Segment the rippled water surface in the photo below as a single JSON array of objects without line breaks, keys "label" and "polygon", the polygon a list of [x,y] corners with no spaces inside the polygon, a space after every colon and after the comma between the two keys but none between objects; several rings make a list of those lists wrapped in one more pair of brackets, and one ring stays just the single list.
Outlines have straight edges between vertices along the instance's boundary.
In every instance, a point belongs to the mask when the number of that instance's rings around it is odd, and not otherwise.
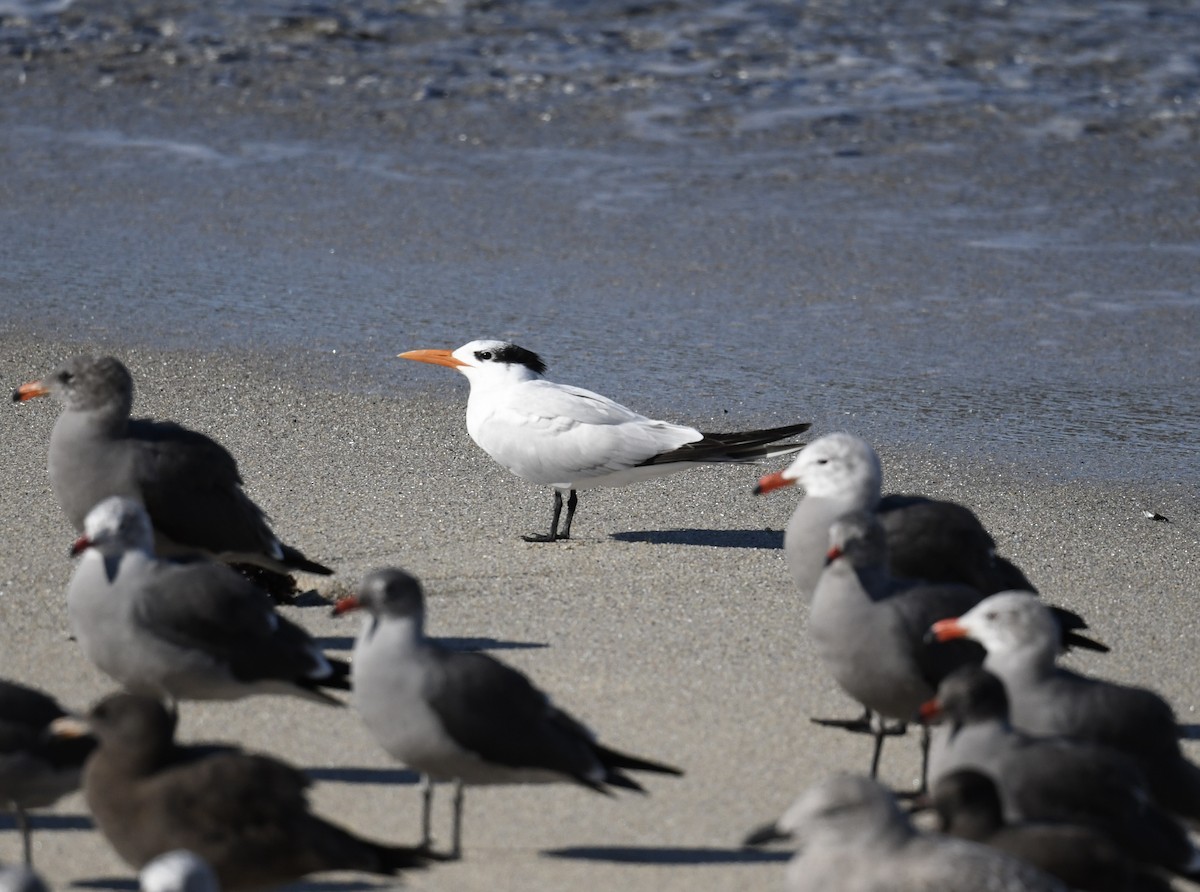
[{"label": "rippled water surface", "polygon": [[256,349],[309,360],[321,384],[383,390],[450,385],[444,375],[394,360],[400,349],[457,345],[476,336],[507,335],[546,355],[554,378],[595,388],[644,409],[717,424],[812,417],[820,428],[849,427],[879,438],[1026,464],[1059,476],[1194,481],[1200,468],[1195,392],[1200,375],[1200,163],[1200,12],[1187,3],[706,3],[678,2],[298,3],[80,2],[39,7],[10,0],[0,8],[2,158],[0,233],[7,250],[0,281],[11,319],[36,331],[114,342]]}]

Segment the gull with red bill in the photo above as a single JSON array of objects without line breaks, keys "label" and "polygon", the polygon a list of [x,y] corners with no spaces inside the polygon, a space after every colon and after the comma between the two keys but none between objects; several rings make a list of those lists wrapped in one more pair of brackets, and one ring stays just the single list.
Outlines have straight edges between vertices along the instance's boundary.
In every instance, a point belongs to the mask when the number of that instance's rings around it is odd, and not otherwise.
[{"label": "gull with red bill", "polygon": [[1046,821],[1081,824],[1106,834],[1132,858],[1200,880],[1200,856],[1184,825],[1153,799],[1143,774],[1133,759],[1113,748],[1063,736],[1041,736],[1026,733],[1010,723],[1009,697],[1001,680],[980,666],[965,666],[948,676],[938,687],[936,698],[922,705],[920,712],[924,723],[940,721],[931,753],[930,774],[933,787],[954,773],[966,769],[982,772],[996,784],[1007,818],[1017,821]]},{"label": "gull with red bill", "polygon": [[160,559],[153,553],[153,534],[145,508],[132,499],[111,496],[87,514],[84,535],[75,542],[71,553],[81,556],[67,593],[67,614],[74,635],[91,662],[129,691],[159,698],[231,700],[254,694],[292,694],[332,705],[342,704],[323,689],[348,689],[349,666],[324,654],[306,631],[276,612],[268,596],[236,571],[218,562],[199,560],[179,562]]},{"label": "gull with red bill", "polygon": [[803,448],[788,468],[761,477],[753,492],[762,494],[793,485],[801,485],[805,491],[786,528],[784,545],[788,568],[802,596],[811,598],[824,568],[829,526],[838,518],[852,512],[869,511],[877,514],[886,534],[890,570],[895,576],[932,582],[967,584],[985,594],[1008,589],[1036,590],[1017,567],[996,553],[996,542],[971,510],[957,503],[908,494],[882,494],[882,465],[874,449],[864,439],[842,431],[820,437]]},{"label": "gull with red bill", "polygon": [[557,706],[522,673],[483,653],[452,651],[424,633],[425,599],[419,581],[397,568],[368,573],[357,595],[341,598],[333,608],[335,616],[364,608],[368,613],[356,641],[352,663],[353,704],[369,730],[387,753],[423,775],[422,847],[429,848],[431,839],[430,819],[434,781],[454,781],[455,792],[451,858],[460,856],[463,785],[572,782],[605,794],[617,787],[644,793],[645,789],[625,771],[642,771],[679,776],[678,769],[614,750],[600,743],[588,728]]},{"label": "gull with red bill", "polygon": [[[862,719],[814,719],[820,724],[873,734],[875,741],[870,774],[875,777],[885,736],[903,733],[904,725],[923,701],[932,696],[940,680],[959,666],[983,661],[983,649],[967,642],[929,647],[923,633],[935,620],[965,612],[984,599],[984,594],[969,585],[897,578],[889,570],[887,539],[879,516],[862,510],[837,519],[828,530],[827,566],[818,583],[809,609],[808,632],[813,648],[839,685],[868,710]],[[1087,627],[1080,616],[1060,608],[1052,608],[1061,623],[1059,647],[1075,646],[1104,651],[1107,647],[1084,636],[1079,630]],[[925,789],[925,761],[923,757],[919,789]],[[899,726],[888,726],[880,716],[899,721]],[[923,735],[923,753],[927,753],[927,736]]]},{"label": "gull with red bill", "polygon": [[849,775],[835,775],[806,790],[779,820],[750,834],[743,845],[756,846],[778,839],[797,839],[801,848],[788,864],[785,888],[790,892],[852,892],[982,892],[1067,892],[1066,886],[1028,863],[978,843],[924,832],[915,826],[889,790],[871,779]]},{"label": "gull with red bill", "polygon": [[[526,541],[547,542],[569,538],[580,489],[628,484],[673,473],[704,463],[751,462],[789,454],[803,448],[801,443],[770,445],[809,429],[809,423],[735,433],[703,433],[696,428],[648,418],[596,393],[544,379],[545,363],[534,352],[501,340],[475,340],[455,350],[416,350],[398,354],[401,358],[453,368],[463,374],[471,385],[465,421],[471,438],[498,463],[526,481],[554,488],[553,516],[549,533],[525,536]],[[558,527],[565,495],[567,512],[564,524]]]},{"label": "gull with red bill", "polygon": [[251,564],[281,575],[297,570],[324,576],[333,572],[277,539],[263,510],[245,494],[236,460],[226,449],[206,435],[174,423],[130,417],[134,391],[133,378],[117,358],[81,356],[70,360],[45,378],[22,385],[13,392],[14,401],[23,402],[49,394],[64,405],[52,431],[49,448],[49,476],[53,493],[74,529],[82,531],[87,513],[103,499],[114,495],[135,498],[143,504],[152,520],[157,552],[166,557],[205,555],[228,563]]},{"label": "gull with red bill", "polygon": [[989,597],[958,618],[939,621],[930,628],[930,635],[940,641],[966,637],[981,643],[988,653],[983,665],[1003,681],[1009,695],[1012,725],[1031,734],[1067,736],[1109,746],[1132,756],[1145,775],[1157,802],[1192,821],[1200,821],[1200,768],[1185,757],[1178,743],[1182,735],[1172,707],[1155,692],[1080,674],[1056,664],[1058,624],[1043,602],[1025,592],[1004,592]]}]

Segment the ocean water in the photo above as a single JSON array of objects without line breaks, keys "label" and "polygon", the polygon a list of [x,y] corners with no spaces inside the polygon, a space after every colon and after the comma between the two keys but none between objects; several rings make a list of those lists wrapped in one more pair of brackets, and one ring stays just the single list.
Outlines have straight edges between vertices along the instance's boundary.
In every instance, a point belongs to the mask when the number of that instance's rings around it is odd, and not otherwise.
[{"label": "ocean water", "polygon": [[645,411],[708,425],[814,420],[816,431],[847,427],[879,440],[1026,466],[1051,477],[1195,483],[1200,466],[1200,348],[1200,11],[1188,3],[580,2],[311,3],[179,2],[31,4],[10,0],[0,7],[0,153],[7,171],[0,183],[0,292],[8,327],[111,344],[261,351],[312,376],[314,386],[390,391],[438,388],[461,400],[464,386],[449,373],[396,361],[402,349],[456,346],[476,337],[507,336],[545,355],[553,378],[593,388]]}]

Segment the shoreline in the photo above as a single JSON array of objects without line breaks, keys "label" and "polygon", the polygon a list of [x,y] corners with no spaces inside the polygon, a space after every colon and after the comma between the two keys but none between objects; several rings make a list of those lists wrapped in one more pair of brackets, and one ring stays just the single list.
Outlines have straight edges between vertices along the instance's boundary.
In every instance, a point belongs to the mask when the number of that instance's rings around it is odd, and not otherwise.
[{"label": "shoreline", "polygon": [[[310,389],[297,371],[249,354],[133,349],[123,354],[136,379],[135,413],[175,420],[214,436],[238,458],[249,494],[270,513],[280,537],[337,569],[334,586],[353,585],[368,569],[399,564],[421,578],[429,595],[430,634],[498,644],[495,656],[522,669],[611,745],[685,768],[684,779],[649,779],[650,797],[600,797],[566,786],[470,790],[467,797],[463,862],[404,877],[407,889],[541,889],[618,884],[629,890],[778,888],[784,853],[742,855],[737,843],[746,831],[781,812],[802,788],[836,770],[865,770],[870,742],[809,725],[808,716],[844,712],[848,704],[806,648],[803,605],[791,594],[780,544],[796,495],[750,496],[758,468],[703,468],[641,485],[583,492],[573,541],[549,546],[523,543],[517,534],[543,527],[551,496],[496,467],[467,437],[460,412],[467,392],[371,394]],[[1181,722],[1197,722],[1200,705],[1189,682],[1195,666],[1200,558],[1192,485],[1117,486],[1018,479],[991,463],[926,455],[880,443],[888,488],[953,498],[970,505],[1049,599],[1082,613],[1113,653],[1072,658],[1083,670],[1156,688],[1173,703]],[[111,688],[66,639],[64,592],[72,569],[65,553],[73,535],[49,491],[44,455],[58,406],[39,400],[10,409],[3,444],[8,483],[0,493],[0,525],[9,548],[0,569],[0,614],[8,634],[0,674],[44,689],[81,710]],[[260,697],[231,704],[185,704],[180,737],[234,741],[319,771],[313,797],[318,811],[367,835],[400,843],[415,839],[419,796],[352,715],[292,699]],[[55,888],[82,879],[132,876],[96,834],[80,829],[83,799],[73,795],[35,819],[35,863]],[[0,337],[6,387],[46,374],[75,346],[9,332]],[[284,609],[333,649],[348,650],[358,623],[334,619],[312,599]],[[899,788],[911,782],[917,763],[915,738],[885,747],[883,778]],[[19,843],[12,831],[0,839],[0,858],[15,859]],[[1149,500],[1170,522],[1147,521],[1139,512]],[[445,839],[447,814],[440,797],[434,832]],[[303,884],[322,889],[332,874]]]}]

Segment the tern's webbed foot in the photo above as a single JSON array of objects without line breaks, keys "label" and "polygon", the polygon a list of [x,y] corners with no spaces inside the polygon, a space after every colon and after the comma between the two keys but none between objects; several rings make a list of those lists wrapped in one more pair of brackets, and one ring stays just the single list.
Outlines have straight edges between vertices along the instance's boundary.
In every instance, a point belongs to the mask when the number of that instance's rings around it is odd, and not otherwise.
[{"label": "tern's webbed foot", "polygon": [[557,541],[563,537],[552,534],[528,534],[521,537],[524,541],[534,543],[549,543]]}]

